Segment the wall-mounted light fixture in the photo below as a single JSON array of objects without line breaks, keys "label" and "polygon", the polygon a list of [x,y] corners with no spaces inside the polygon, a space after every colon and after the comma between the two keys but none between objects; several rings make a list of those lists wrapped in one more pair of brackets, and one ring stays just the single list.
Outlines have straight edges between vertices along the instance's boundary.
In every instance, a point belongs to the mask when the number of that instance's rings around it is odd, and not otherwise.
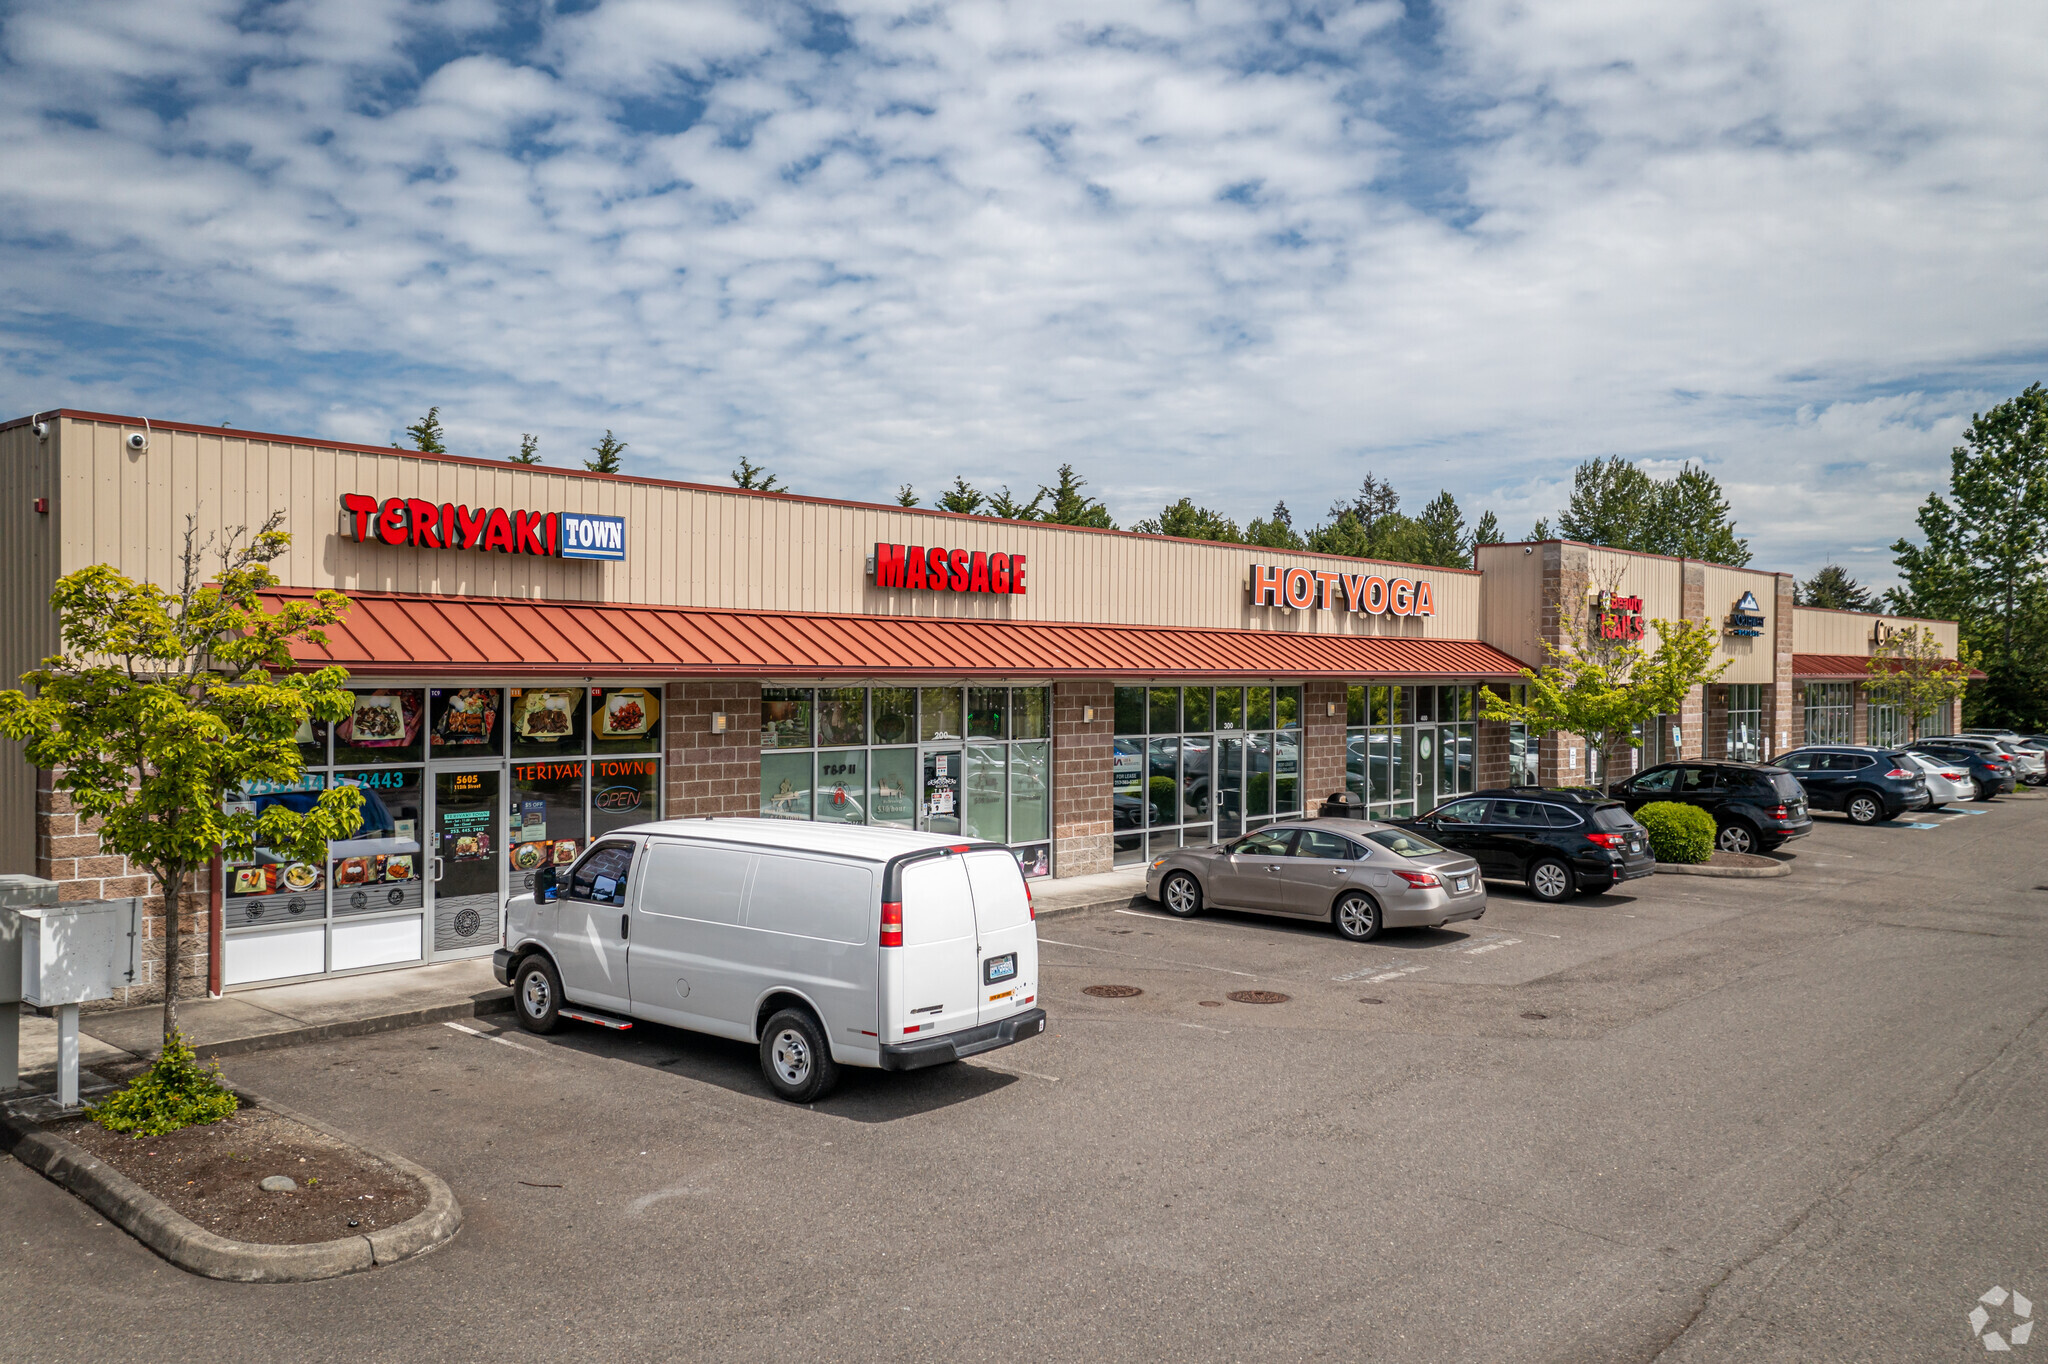
[{"label": "wall-mounted light fixture", "polygon": [[1333,718],[1337,712],[1337,707],[1334,702],[1326,703],[1326,715]]},{"label": "wall-mounted light fixture", "polygon": [[728,732],[729,718],[727,713],[712,713],[710,718],[711,722],[710,728],[712,733],[723,733]]},{"label": "wall-mounted light fixture", "polygon": [[1084,706],[1083,711],[1083,717],[1084,723],[1093,723],[1095,719],[1095,708],[1091,706]]}]

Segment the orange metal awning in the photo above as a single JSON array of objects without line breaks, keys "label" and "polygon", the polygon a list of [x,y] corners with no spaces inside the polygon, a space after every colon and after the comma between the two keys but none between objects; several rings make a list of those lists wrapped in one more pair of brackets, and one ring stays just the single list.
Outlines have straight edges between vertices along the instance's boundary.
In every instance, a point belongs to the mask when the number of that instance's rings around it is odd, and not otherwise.
[{"label": "orange metal awning", "polygon": [[[1869,677],[1868,657],[1857,655],[1793,654],[1793,677],[1802,681],[1820,681],[1865,680]],[[1970,679],[1981,680],[1987,676],[1982,671],[1973,670],[1969,674]],[[1894,672],[1904,665],[1901,660],[1891,659],[1889,663]]]},{"label": "orange metal awning", "polygon": [[[1403,679],[1515,680],[1522,664],[1507,654],[1476,641],[1234,630],[1008,622],[926,617],[817,615],[695,608],[358,592],[343,623],[327,629],[328,647],[297,644],[294,658],[308,668],[337,662],[355,673],[383,675],[471,674],[596,677],[629,674],[817,678],[916,674],[953,677],[1269,677],[1367,676]],[[283,589],[265,595],[270,608],[310,598],[311,590]]]}]

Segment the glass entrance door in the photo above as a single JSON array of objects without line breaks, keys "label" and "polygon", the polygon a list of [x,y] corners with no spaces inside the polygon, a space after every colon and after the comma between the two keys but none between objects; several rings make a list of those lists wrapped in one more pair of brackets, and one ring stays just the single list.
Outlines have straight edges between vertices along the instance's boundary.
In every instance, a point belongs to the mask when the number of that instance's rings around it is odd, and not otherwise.
[{"label": "glass entrance door", "polygon": [[951,834],[959,834],[962,768],[962,750],[958,748],[927,748],[922,753],[922,780],[920,808],[920,827],[928,831]]},{"label": "glass entrance door", "polygon": [[435,958],[471,954],[494,948],[498,941],[506,862],[512,851],[504,811],[501,768],[495,766],[470,770],[438,770],[434,772],[428,876],[431,891],[432,953]]}]

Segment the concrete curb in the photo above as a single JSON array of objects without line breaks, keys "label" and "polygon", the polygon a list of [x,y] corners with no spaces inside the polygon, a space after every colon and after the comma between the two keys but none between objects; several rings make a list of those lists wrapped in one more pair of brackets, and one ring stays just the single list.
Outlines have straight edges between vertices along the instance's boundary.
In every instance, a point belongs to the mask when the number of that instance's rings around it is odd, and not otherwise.
[{"label": "concrete curb", "polygon": [[1090,911],[1104,908],[1115,909],[1146,906],[1152,903],[1141,893],[1055,907],[1041,908],[1036,911],[1036,920],[1041,921],[1071,916]]},{"label": "concrete curb", "polygon": [[425,1253],[451,1239],[461,1227],[462,1208],[444,1181],[412,1162],[359,1141],[319,1121],[237,1088],[243,1102],[301,1123],[376,1158],[417,1179],[428,1193],[428,1207],[399,1226],[328,1241],[301,1245],[272,1245],[231,1240],[205,1230],[85,1150],[31,1123],[0,1113],[0,1149],[74,1194],[168,1261],[199,1276],[236,1282],[289,1283],[322,1280],[393,1263]]},{"label": "concrete curb", "polygon": [[[225,1057],[343,1038],[400,1030],[422,1025],[512,1011],[512,1002],[509,990],[455,1004],[431,1006],[392,1013],[296,1027],[209,1042],[188,1039],[196,1054],[204,1058]],[[92,1035],[89,1015],[81,1021],[81,1030],[112,1047],[120,1045]]]},{"label": "concrete curb", "polygon": [[1750,864],[1669,864],[1660,862],[1654,865],[1657,873],[1723,878],[1742,878],[1746,879],[1786,877],[1792,874],[1792,864],[1746,854],[1716,854],[1720,856],[1742,856],[1754,858]]}]

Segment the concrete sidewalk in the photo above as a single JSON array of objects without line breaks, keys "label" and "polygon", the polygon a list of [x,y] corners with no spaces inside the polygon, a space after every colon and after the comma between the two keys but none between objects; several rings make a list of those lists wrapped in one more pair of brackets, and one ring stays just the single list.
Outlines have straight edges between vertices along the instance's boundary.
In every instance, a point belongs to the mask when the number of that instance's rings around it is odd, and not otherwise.
[{"label": "concrete sidewalk", "polygon": [[[201,1058],[237,1054],[510,1010],[510,992],[495,982],[488,957],[242,991],[214,999],[182,1000],[179,1006],[180,1029]],[[81,1016],[83,1059],[110,1059],[89,1043],[137,1057],[153,1056],[161,1042],[162,1012],[160,1004]],[[50,1022],[52,1059],[54,1063],[54,1022]]]},{"label": "concrete sidewalk", "polygon": [[[221,998],[180,1001],[180,1028],[201,1058],[232,1055],[340,1037],[392,1030],[510,1010],[510,992],[496,984],[486,958],[234,992]],[[82,1064],[89,1066],[153,1057],[161,1039],[161,1006],[147,1006],[85,1015],[80,1019]],[[1032,882],[1033,907],[1041,920],[1142,901],[1145,869],[1141,865],[1094,875]],[[56,1021],[27,1015],[22,1018],[22,1072],[25,1077],[55,1070]]]}]

